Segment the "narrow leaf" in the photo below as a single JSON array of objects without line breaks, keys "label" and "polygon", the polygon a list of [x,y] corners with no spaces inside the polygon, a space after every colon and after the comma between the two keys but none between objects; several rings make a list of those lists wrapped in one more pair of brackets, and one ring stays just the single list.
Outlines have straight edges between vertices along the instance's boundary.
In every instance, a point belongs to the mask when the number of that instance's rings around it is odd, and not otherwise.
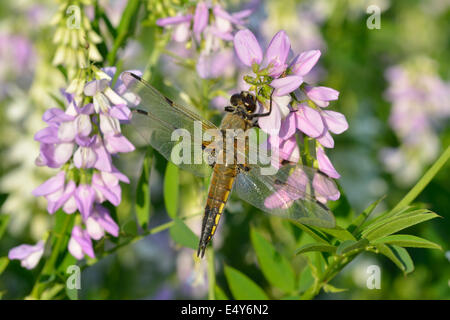
[{"label": "narrow leaf", "polygon": [[356,238],[348,231],[347,230],[337,226],[336,227],[331,229],[321,228],[322,231],[331,235],[341,241],[352,240],[356,240]]},{"label": "narrow leaf", "polygon": [[352,251],[354,251],[362,249],[366,247],[369,243],[370,242],[366,239],[362,239],[358,241],[350,240],[349,240],[342,242],[338,247],[336,252],[338,255],[342,255],[352,253]]},{"label": "narrow leaf", "polygon": [[352,222],[346,229],[354,235],[356,235],[357,234],[359,230],[362,225],[367,219],[378,205],[385,197],[386,196],[383,196],[369,205],[359,216],[355,218]]},{"label": "narrow leaf", "polygon": [[380,253],[384,255],[397,265],[397,267],[401,270],[406,274],[413,271],[414,267],[413,263],[407,251],[400,247],[395,246],[391,246],[384,244],[377,244],[376,247]]},{"label": "narrow leaf", "polygon": [[419,223],[438,217],[438,215],[430,211],[426,211],[426,213],[419,212],[414,214],[397,217],[392,221],[388,222],[373,230],[364,235],[364,237],[371,241],[381,238]]},{"label": "narrow leaf", "polygon": [[0,214],[0,239],[1,239],[6,230],[7,226],[9,222],[10,216],[5,214]]},{"label": "narrow leaf", "polygon": [[225,274],[226,278],[234,299],[239,300],[267,300],[268,298],[264,291],[253,281],[244,274],[237,270],[229,266],[225,266]]},{"label": "narrow leaf", "polygon": [[402,247],[409,247],[424,248],[437,249],[442,250],[441,246],[428,240],[418,237],[412,235],[408,235],[396,234],[397,235],[392,235],[380,238],[372,242],[374,244],[378,244],[382,243],[387,244],[394,245]]},{"label": "narrow leaf", "polygon": [[169,215],[173,220],[177,215],[178,210],[179,194],[179,168],[171,162],[168,162],[166,169],[164,183],[164,200],[167,211]]},{"label": "narrow leaf", "polygon": [[170,235],[173,240],[177,243],[185,247],[196,249],[198,244],[198,239],[197,237],[187,225],[181,220],[177,218],[175,219],[174,220],[174,224],[169,230]]},{"label": "narrow leaf", "polygon": [[414,265],[412,260],[407,250],[403,248],[398,246],[392,245],[391,247],[394,253],[399,259],[405,267],[405,274],[407,274],[413,271],[414,269]]},{"label": "narrow leaf", "polygon": [[292,292],[295,288],[295,273],[286,258],[278,253],[270,242],[265,239],[262,235],[255,230],[251,228],[251,240],[256,253],[260,268],[266,278],[273,286],[277,287],[285,292]]},{"label": "narrow leaf", "polygon": [[215,287],[215,296],[216,300],[229,300],[229,299],[223,290],[217,285]]},{"label": "narrow leaf", "polygon": [[0,260],[0,275],[2,274],[8,265],[9,264],[9,260],[8,257],[1,257]]},{"label": "narrow leaf", "polygon": [[297,250],[296,253],[296,254],[300,254],[308,252],[316,251],[333,253],[336,251],[336,247],[335,246],[319,243],[310,243],[305,245],[304,245]]}]

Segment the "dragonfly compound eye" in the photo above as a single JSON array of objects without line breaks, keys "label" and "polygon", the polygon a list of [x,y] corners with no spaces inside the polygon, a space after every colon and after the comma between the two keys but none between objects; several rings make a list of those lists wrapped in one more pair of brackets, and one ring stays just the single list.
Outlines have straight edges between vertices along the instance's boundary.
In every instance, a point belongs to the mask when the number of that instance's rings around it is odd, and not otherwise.
[{"label": "dragonfly compound eye", "polygon": [[240,105],[241,103],[242,105],[242,98],[240,94],[233,94],[230,99],[230,101],[231,105],[236,106]]}]

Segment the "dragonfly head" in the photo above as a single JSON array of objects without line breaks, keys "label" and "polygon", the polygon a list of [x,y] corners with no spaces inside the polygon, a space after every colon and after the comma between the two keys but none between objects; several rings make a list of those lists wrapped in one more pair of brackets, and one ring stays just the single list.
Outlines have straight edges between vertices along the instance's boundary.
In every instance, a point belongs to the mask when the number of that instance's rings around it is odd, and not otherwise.
[{"label": "dragonfly head", "polygon": [[[256,100],[254,96],[250,92],[246,91],[242,91],[242,92],[237,94],[233,94],[230,99],[230,101],[231,105],[235,107],[235,110],[240,109],[245,112],[245,113],[250,114],[254,113],[256,110]],[[226,107],[225,109],[227,111],[228,111]],[[230,111],[231,113],[231,109],[229,109]]]}]

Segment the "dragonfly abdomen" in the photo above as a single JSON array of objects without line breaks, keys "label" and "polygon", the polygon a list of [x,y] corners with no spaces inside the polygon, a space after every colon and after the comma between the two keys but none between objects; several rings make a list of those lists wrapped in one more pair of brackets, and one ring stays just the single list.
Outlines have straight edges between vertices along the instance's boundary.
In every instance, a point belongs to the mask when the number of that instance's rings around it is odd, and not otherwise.
[{"label": "dragonfly abdomen", "polygon": [[230,166],[216,164],[213,171],[208,193],[208,198],[206,203],[204,216],[203,218],[201,235],[197,255],[203,257],[207,245],[214,235],[215,233],[225,206],[232,189],[237,172],[237,165],[228,165]]}]

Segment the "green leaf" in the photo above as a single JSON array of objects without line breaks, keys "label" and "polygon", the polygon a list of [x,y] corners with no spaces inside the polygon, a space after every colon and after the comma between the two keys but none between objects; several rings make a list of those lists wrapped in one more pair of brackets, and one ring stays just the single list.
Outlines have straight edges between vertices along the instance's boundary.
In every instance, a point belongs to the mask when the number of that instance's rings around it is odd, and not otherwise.
[{"label": "green leaf", "polygon": [[355,218],[352,222],[346,229],[354,235],[356,235],[357,234],[360,228],[380,202],[386,197],[382,195],[382,197],[370,204],[359,216]]},{"label": "green leaf", "polygon": [[291,220],[292,223],[298,227],[303,231],[309,235],[315,240],[322,243],[329,244],[329,240],[328,240],[326,235],[322,232],[313,228],[300,223],[295,221]]},{"label": "green leaf", "polygon": [[372,244],[378,244],[382,243],[386,244],[395,245],[402,247],[409,247],[424,248],[437,249],[442,250],[441,246],[428,240],[415,236],[411,235],[395,234],[397,235],[392,235],[380,238],[372,242]]},{"label": "green leaf", "polygon": [[336,247],[335,246],[319,243],[310,243],[305,245],[304,245],[297,250],[296,253],[296,254],[300,254],[308,252],[316,251],[333,253],[336,251]]},{"label": "green leaf", "polygon": [[217,285],[215,287],[215,296],[216,300],[229,300],[229,299],[226,295],[224,291]]},{"label": "green leaf", "polygon": [[328,283],[323,286],[324,291],[328,293],[337,293],[347,291],[348,289],[343,288],[339,288],[335,287]]},{"label": "green leaf", "polygon": [[174,224],[169,230],[170,235],[173,240],[177,243],[185,247],[191,248],[195,250],[197,248],[198,244],[198,239],[197,237],[187,225],[181,220],[177,218],[175,219],[174,220]]},{"label": "green leaf", "polygon": [[331,229],[321,228],[322,231],[331,235],[341,241],[352,240],[356,240],[356,238],[348,231],[338,226],[335,226],[337,227]]},{"label": "green leaf", "polygon": [[404,215],[391,217],[393,220],[389,219],[378,227],[369,231],[365,230],[362,234],[364,237],[371,241],[381,238],[414,225],[434,218],[438,217],[438,215],[430,211],[426,210],[417,210],[410,213]]},{"label": "green leaf", "polygon": [[138,233],[138,229],[136,223],[137,222],[133,219],[134,220],[130,220],[124,224],[122,228],[121,228],[126,235],[129,236],[133,237],[137,235]]},{"label": "green leaf", "polygon": [[251,231],[251,240],[256,253],[259,265],[265,277],[271,284],[287,293],[295,290],[295,274],[291,266],[286,258],[278,253],[270,242],[265,239],[261,234],[252,228]]},{"label": "green leaf", "polygon": [[168,212],[169,216],[173,219],[177,216],[179,199],[179,168],[171,162],[168,162],[166,169],[164,183],[164,200],[167,212]]},{"label": "green leaf", "polygon": [[8,257],[1,257],[0,260],[0,275],[2,274],[8,265],[9,264],[9,260]]},{"label": "green leaf", "polygon": [[415,269],[412,261],[406,249],[396,246],[391,246],[384,244],[377,244],[376,247],[379,251],[379,252],[387,257],[396,264],[398,268],[406,274],[411,272]]},{"label": "green leaf", "polygon": [[300,273],[299,278],[298,288],[300,292],[304,292],[305,291],[312,286],[314,282],[314,278],[312,273],[312,269],[309,267],[307,267]]},{"label": "green leaf", "polygon": [[152,164],[152,155],[147,154],[144,159],[141,175],[138,182],[137,186],[136,195],[136,210],[137,220],[139,224],[144,230],[148,228],[149,221],[150,217],[150,190],[149,185],[150,171]]},{"label": "green leaf", "polygon": [[62,284],[58,283],[56,284],[55,284],[51,287],[43,291],[40,298],[43,300],[50,300],[53,298],[63,290],[65,286]]},{"label": "green leaf", "polygon": [[225,266],[225,275],[232,294],[235,300],[268,300],[268,298],[264,291],[253,281],[244,274],[237,270],[229,266]]},{"label": "green leaf", "polygon": [[338,247],[336,251],[336,254],[341,255],[352,253],[354,253],[361,249],[365,248],[369,243],[370,242],[366,239],[362,239],[358,241],[351,240],[347,240],[341,243]]},{"label": "green leaf", "polygon": [[6,230],[7,226],[9,222],[10,216],[5,214],[0,214],[0,239],[1,239]]}]

